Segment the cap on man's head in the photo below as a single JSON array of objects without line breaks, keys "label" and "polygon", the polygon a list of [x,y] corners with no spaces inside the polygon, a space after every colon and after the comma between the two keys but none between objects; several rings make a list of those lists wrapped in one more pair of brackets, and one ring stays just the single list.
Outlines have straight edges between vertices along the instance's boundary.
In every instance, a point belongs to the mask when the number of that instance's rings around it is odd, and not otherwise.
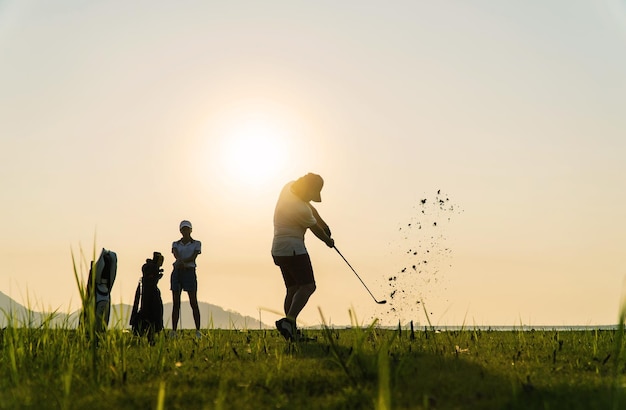
[{"label": "cap on man's head", "polygon": [[310,191],[313,195],[311,200],[315,202],[321,202],[321,191],[323,187],[324,182],[321,176],[313,173],[309,173],[299,179],[310,189]]},{"label": "cap on man's head", "polygon": [[157,261],[162,258],[163,258],[163,256],[160,252],[154,251],[152,260],[156,262]]},{"label": "cap on man's head", "polygon": [[192,229],[192,225],[190,221],[186,220],[181,221],[181,222],[178,230],[182,230],[183,227],[190,227],[188,228]]}]

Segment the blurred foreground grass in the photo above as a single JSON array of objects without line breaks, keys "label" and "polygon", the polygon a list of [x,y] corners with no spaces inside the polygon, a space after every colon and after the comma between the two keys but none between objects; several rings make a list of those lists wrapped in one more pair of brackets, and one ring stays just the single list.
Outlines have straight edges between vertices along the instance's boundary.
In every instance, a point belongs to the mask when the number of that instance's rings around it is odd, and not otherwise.
[{"label": "blurred foreground grass", "polygon": [[386,409],[626,409],[626,386],[623,329],[574,331],[486,331],[482,330],[401,332],[376,328],[328,329],[304,331],[316,341],[288,343],[275,331],[203,330],[203,339],[196,339],[192,333],[183,333],[173,340],[160,334],[153,345],[123,330],[109,330],[100,336],[95,350],[88,333],[80,330],[49,328],[44,323],[38,327],[10,326],[0,331],[0,409],[258,409],[281,408],[304,409]]}]

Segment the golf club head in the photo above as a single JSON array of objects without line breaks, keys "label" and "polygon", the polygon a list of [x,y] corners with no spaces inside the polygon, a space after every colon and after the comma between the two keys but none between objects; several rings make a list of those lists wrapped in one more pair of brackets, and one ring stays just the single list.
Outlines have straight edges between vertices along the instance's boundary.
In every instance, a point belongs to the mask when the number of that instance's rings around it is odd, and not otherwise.
[{"label": "golf club head", "polygon": [[376,301],[376,303],[381,304],[386,304],[387,302],[386,300],[382,300],[380,301]]}]

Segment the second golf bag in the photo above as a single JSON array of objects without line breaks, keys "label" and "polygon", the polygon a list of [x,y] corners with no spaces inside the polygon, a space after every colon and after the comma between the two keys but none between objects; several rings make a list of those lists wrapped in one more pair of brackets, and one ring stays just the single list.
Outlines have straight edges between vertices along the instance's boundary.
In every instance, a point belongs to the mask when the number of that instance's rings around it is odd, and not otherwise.
[{"label": "second golf bag", "polygon": [[153,252],[153,259],[147,259],[145,264],[142,267],[142,277],[136,289],[133,308],[131,313],[130,324],[134,333],[140,336],[146,334],[151,342],[155,334],[163,330],[163,305],[160,291],[158,287],[158,282],[163,276],[163,270],[161,267],[164,259],[160,252]]}]

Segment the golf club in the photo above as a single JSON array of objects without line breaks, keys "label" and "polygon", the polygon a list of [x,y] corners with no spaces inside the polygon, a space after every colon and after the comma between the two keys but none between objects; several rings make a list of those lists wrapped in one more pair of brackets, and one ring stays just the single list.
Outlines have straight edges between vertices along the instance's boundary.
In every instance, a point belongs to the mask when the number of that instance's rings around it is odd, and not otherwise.
[{"label": "golf club", "polygon": [[379,304],[385,304],[388,302],[385,300],[378,301],[372,293],[365,284],[361,278],[355,270],[341,253],[337,247],[333,245],[333,247],[346,263],[351,269],[360,281],[376,303]]}]

